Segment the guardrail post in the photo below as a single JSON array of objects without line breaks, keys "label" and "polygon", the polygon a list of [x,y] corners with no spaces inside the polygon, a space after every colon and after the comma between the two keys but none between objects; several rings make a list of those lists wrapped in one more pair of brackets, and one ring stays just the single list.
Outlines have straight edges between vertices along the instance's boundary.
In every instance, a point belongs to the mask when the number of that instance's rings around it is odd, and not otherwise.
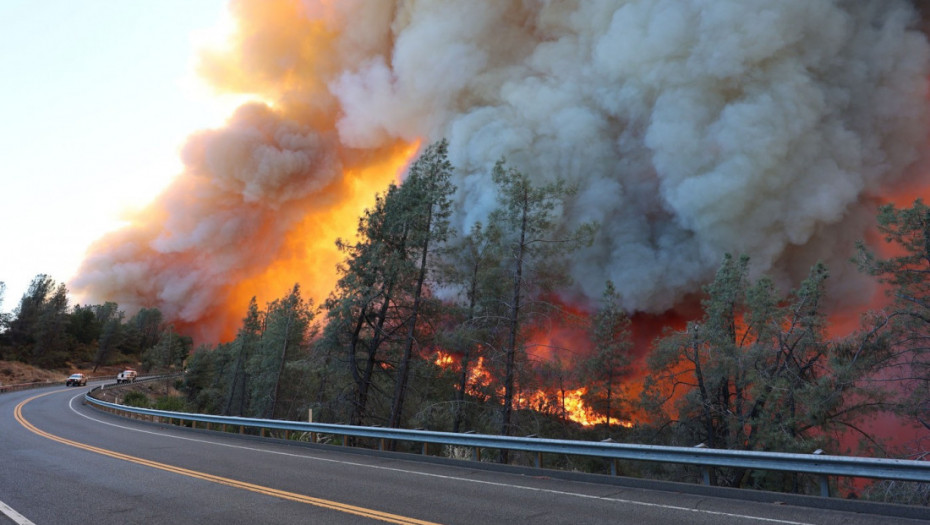
[{"label": "guardrail post", "polygon": [[[700,465],[702,476],[702,483],[707,486],[711,485],[711,472],[709,467],[705,465]],[[697,445],[696,444],[695,448],[707,448],[707,445],[705,443],[701,443]]]},{"label": "guardrail post", "polygon": [[[481,462],[480,461],[480,447],[474,445],[473,449],[472,460]],[[464,432],[464,434],[473,434],[477,433],[473,430],[469,430],[469,431]]]},{"label": "guardrail post", "polygon": [[[535,456],[534,463],[535,468],[540,469],[542,466],[542,453],[537,451]],[[535,434],[531,434],[526,436],[528,438],[536,438],[539,436]]]},{"label": "guardrail post", "polygon": [[[618,470],[618,462],[616,458],[610,458],[610,476],[617,476]],[[613,443],[616,441],[609,437],[601,441],[603,443]]]},{"label": "guardrail post", "polygon": [[[829,479],[827,475],[820,475],[819,478],[819,483],[820,487],[821,497],[829,498],[830,496]],[[813,452],[814,455],[821,455],[825,453],[822,449],[818,449]]]}]

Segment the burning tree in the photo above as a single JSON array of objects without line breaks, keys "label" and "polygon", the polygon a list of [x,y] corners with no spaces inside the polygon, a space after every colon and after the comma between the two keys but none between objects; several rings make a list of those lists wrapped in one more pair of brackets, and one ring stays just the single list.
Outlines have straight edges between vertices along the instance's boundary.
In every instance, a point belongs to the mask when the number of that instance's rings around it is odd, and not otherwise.
[{"label": "burning tree", "polygon": [[496,327],[504,312],[499,298],[504,277],[501,266],[502,254],[499,228],[492,224],[486,228],[479,222],[474,225],[468,234],[460,237],[448,246],[442,267],[445,282],[453,286],[458,286],[463,294],[462,301],[449,304],[449,316],[456,326],[440,335],[443,347],[459,355],[458,378],[453,401],[453,432],[459,432],[465,418],[469,383],[486,358],[486,349],[496,346],[493,340]]},{"label": "burning tree", "polygon": [[[882,364],[883,372],[896,380],[899,393],[895,398],[894,410],[911,418],[925,428],[930,430],[930,332],[930,208],[918,198],[910,208],[897,209],[892,205],[883,206],[878,216],[878,229],[897,254],[886,259],[878,257],[860,242],[858,246],[858,260],[860,269],[878,278],[885,285],[892,304],[869,317],[870,325],[863,336],[864,343],[890,350]],[[927,447],[921,447],[923,453]]]},{"label": "burning tree", "polygon": [[[654,416],[653,426],[666,431],[671,442],[688,446],[703,442],[708,447],[809,453],[818,448],[828,448],[830,432],[853,430],[860,415],[874,407],[871,393],[861,388],[862,379],[871,371],[866,359],[858,359],[850,344],[831,342],[825,338],[824,283],[828,275],[826,267],[817,263],[799,288],[782,297],[767,276],[753,282],[748,277],[748,256],[735,259],[727,254],[713,282],[705,288],[704,318],[688,324],[687,330],[665,334],[649,357],[650,375],[646,378],[641,407]],[[715,481],[734,487],[748,484],[783,483],[796,490],[798,481],[795,476],[750,480],[748,471],[715,471]]]},{"label": "burning tree", "polygon": [[[507,333],[503,348],[504,364],[503,397],[501,435],[510,435],[512,428],[512,416],[515,394],[515,376],[517,355],[522,353],[521,330],[524,319],[524,300],[542,287],[551,287],[567,280],[567,274],[559,262],[559,257],[586,243],[591,243],[594,226],[589,224],[567,234],[559,234],[561,223],[557,219],[566,198],[574,194],[575,190],[560,179],[538,186],[524,173],[506,166],[503,159],[496,163],[492,176],[497,187],[500,207],[491,214],[491,220],[501,226],[503,250],[508,255],[504,265],[512,283],[509,297],[501,298],[507,303],[506,324]],[[502,451],[502,460],[506,461],[506,451]]]},{"label": "burning tree", "polygon": [[590,335],[594,348],[592,355],[584,362],[581,368],[589,386],[583,398],[606,417],[606,425],[609,431],[612,417],[618,407],[618,381],[630,372],[630,358],[629,354],[632,349],[630,318],[619,308],[617,293],[612,281],[607,281],[601,305],[591,318]]}]

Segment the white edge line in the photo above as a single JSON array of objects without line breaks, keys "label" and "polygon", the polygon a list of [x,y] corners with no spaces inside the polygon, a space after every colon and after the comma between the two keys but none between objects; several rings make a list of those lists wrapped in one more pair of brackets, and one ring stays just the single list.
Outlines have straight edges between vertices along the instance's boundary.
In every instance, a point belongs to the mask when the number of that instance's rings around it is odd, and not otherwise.
[{"label": "white edge line", "polygon": [[9,518],[19,525],[36,525],[31,521],[29,520],[9,506],[1,501],[0,502],[0,511]]},{"label": "white edge line", "polygon": [[529,491],[605,501],[649,507],[655,507],[673,510],[714,515],[787,525],[813,525],[807,522],[800,522],[702,509],[693,508],[608,497],[515,485],[414,471],[392,467],[379,466],[283,452],[217,442],[209,440],[184,437],[130,427],[101,420],[78,412],[73,405],[73,401],[84,394],[80,394],[69,399],[69,407],[75,414],[102,424],[127,430],[176,439],[256,452],[272,454],[338,464],[396,472],[484,485],[515,488]]}]

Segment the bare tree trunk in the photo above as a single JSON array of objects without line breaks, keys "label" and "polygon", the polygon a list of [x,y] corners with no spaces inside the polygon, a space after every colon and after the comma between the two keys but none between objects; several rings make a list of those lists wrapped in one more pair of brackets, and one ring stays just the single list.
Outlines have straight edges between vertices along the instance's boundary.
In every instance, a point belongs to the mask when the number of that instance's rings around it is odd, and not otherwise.
[{"label": "bare tree trunk", "polygon": [[[462,418],[462,404],[464,401],[465,391],[467,387],[468,371],[470,363],[471,345],[467,345],[460,364],[462,368],[458,390],[456,391],[455,400],[453,428],[453,432],[459,432]],[[479,265],[478,261],[476,260],[473,270],[469,296],[469,302],[468,315],[466,324],[471,324],[474,320],[474,311],[476,306],[477,280]]]},{"label": "bare tree trunk", "polygon": [[432,220],[432,205],[430,205],[427,214],[424,232],[425,232],[420,264],[411,316],[403,354],[397,376],[389,426],[395,428],[399,426],[406,392],[411,356],[416,333],[416,327],[421,301],[422,291],[426,275],[430,236],[429,232]]},{"label": "bare tree trunk", "polygon": [[278,397],[280,392],[280,381],[283,371],[285,365],[289,334],[290,327],[293,316],[293,311],[289,313],[285,327],[284,341],[281,353],[280,360],[275,380],[275,386],[272,392],[272,397],[268,417],[274,418],[274,415]]},{"label": "bare tree trunk", "polygon": [[[501,434],[505,436],[510,435],[512,431],[512,416],[514,392],[516,346],[518,337],[523,263],[528,216],[528,196],[524,188],[522,207],[520,237],[517,250],[513,284],[513,294],[510,312],[510,327],[505,358],[504,404],[503,408]],[[506,463],[508,459],[508,451],[502,450],[500,454],[501,463]]]},{"label": "bare tree trunk", "polygon": [[353,424],[359,425],[364,417],[366,409],[369,391],[372,384],[372,379],[378,350],[384,339],[384,328],[391,300],[394,282],[389,283],[382,305],[377,316],[377,320],[372,338],[369,342],[368,349],[368,353],[365,370],[358,387],[358,392],[356,404],[352,419]]}]

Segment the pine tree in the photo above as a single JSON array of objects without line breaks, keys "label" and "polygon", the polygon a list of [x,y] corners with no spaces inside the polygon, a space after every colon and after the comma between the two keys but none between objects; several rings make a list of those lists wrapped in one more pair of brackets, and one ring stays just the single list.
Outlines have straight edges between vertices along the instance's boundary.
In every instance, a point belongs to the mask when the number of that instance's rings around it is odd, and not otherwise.
[{"label": "pine tree", "polygon": [[[871,409],[870,395],[859,387],[867,370],[851,359],[846,344],[825,339],[824,284],[829,273],[821,263],[813,266],[807,279],[796,290],[782,297],[770,279],[763,277],[753,283],[748,276],[748,258],[735,259],[727,255],[711,284],[706,287],[703,319],[689,323],[686,330],[664,334],[649,357],[649,372],[642,400],[643,411],[655,415],[654,427],[670,430],[673,444],[690,445],[703,442],[708,447],[809,453],[816,448],[829,449],[828,435],[852,428],[857,417]],[[797,488],[797,477],[748,479],[750,472],[718,470],[713,473],[714,481],[737,487],[749,483],[786,483],[789,490]]]},{"label": "pine tree", "polygon": [[594,347],[593,354],[582,364],[584,379],[588,386],[585,398],[595,408],[606,417],[606,425],[608,432],[615,412],[618,407],[619,381],[628,374],[631,361],[630,354],[632,347],[631,323],[629,318],[619,306],[617,292],[612,281],[607,281],[600,306],[591,318],[590,337]]},{"label": "pine tree", "polygon": [[444,280],[448,285],[458,288],[461,292],[456,309],[449,308],[450,318],[455,319],[455,328],[439,334],[443,347],[460,356],[457,385],[453,402],[453,432],[458,432],[465,421],[466,394],[473,368],[488,357],[487,349],[498,346],[494,341],[500,319],[505,318],[505,311],[501,310],[503,291],[501,287],[507,280],[502,268],[501,233],[493,224],[486,228],[479,222],[474,225],[467,235],[462,236],[444,250],[441,268]]},{"label": "pine tree", "polygon": [[451,234],[448,218],[451,211],[450,196],[456,188],[451,184],[452,166],[448,159],[448,144],[445,139],[428,146],[411,167],[399,194],[410,231],[408,243],[410,249],[406,258],[413,264],[414,276],[413,289],[409,293],[406,300],[409,304],[409,317],[405,321],[407,332],[395,379],[395,386],[389,426],[394,427],[400,426],[414,346],[418,341],[418,322],[422,309],[430,263],[438,246],[445,242]]},{"label": "pine tree", "polygon": [[898,209],[892,205],[882,206],[878,216],[878,230],[897,255],[884,259],[877,256],[860,243],[858,247],[858,260],[860,269],[874,276],[887,287],[887,293],[891,300],[890,305],[870,316],[856,355],[876,361],[869,366],[883,369],[886,379],[895,378],[894,410],[911,418],[926,429],[930,429],[930,208],[918,198],[911,207]]},{"label": "pine tree", "polygon": [[109,358],[114,351],[123,344],[124,330],[123,321],[125,314],[119,308],[117,303],[113,302],[106,302],[104,305],[95,305],[95,313],[100,327],[100,335],[98,341],[98,347],[94,362],[94,371],[107,363]]},{"label": "pine tree", "polygon": [[243,324],[231,346],[235,355],[233,368],[225,375],[222,382],[228,390],[224,411],[224,415],[242,415],[246,413],[250,387],[247,366],[248,361],[257,350],[260,344],[263,331],[263,320],[264,314],[258,308],[256,298],[252,297]]},{"label": "pine tree", "polygon": [[[516,388],[517,356],[524,352],[522,344],[525,301],[528,296],[533,297],[541,288],[550,287],[567,279],[567,274],[561,271],[560,258],[585,243],[591,243],[595,225],[584,225],[576,231],[565,233],[561,231],[559,217],[564,200],[576,191],[560,179],[538,186],[526,174],[508,167],[502,159],[496,163],[491,176],[498,189],[500,206],[491,216],[491,221],[501,226],[503,251],[510,254],[506,266],[512,286],[506,302],[508,311],[506,315],[507,334],[503,349],[504,365],[504,395],[501,422],[501,435],[511,435],[513,428],[512,414]],[[500,459],[506,462],[506,450]]]},{"label": "pine tree", "polygon": [[275,418],[277,405],[282,389],[282,378],[287,363],[296,358],[301,348],[305,347],[313,317],[312,304],[302,298],[299,285],[295,284],[290,293],[282,299],[276,300],[268,305],[264,315],[264,327],[260,343],[246,362],[247,376],[251,379],[247,414],[256,417]]},{"label": "pine tree", "polygon": [[327,322],[324,331],[324,341],[332,346],[330,350],[341,348],[355,386],[353,406],[350,420],[351,424],[360,424],[369,418],[370,391],[384,393],[390,380],[384,373],[389,359],[385,354],[388,344],[396,341],[398,332],[403,326],[405,318],[398,305],[402,298],[404,285],[410,278],[412,268],[407,257],[410,228],[398,186],[391,184],[384,195],[377,195],[374,207],[365,211],[359,221],[358,240],[351,244],[341,240],[336,244],[346,255],[345,260],[337,269],[341,276],[326,304]]}]

